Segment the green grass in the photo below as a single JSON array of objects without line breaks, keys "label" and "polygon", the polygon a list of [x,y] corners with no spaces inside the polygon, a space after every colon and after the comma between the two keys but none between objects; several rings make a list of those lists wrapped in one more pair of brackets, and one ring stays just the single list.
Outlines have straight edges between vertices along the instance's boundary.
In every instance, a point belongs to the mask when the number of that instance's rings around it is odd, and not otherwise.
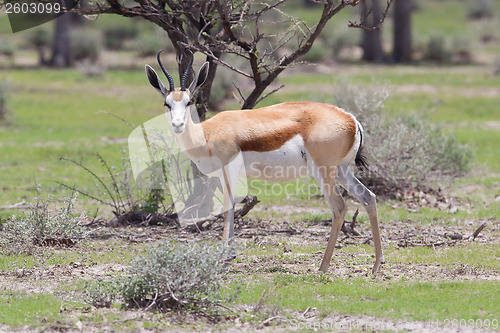
[{"label": "green grass", "polygon": [[147,246],[140,244],[133,244],[120,240],[109,239],[104,243],[94,242],[87,242],[80,244],[75,248],[70,249],[52,248],[46,248],[38,255],[0,255],[0,272],[8,272],[14,269],[30,269],[34,267],[39,267],[43,264],[48,265],[67,265],[72,262],[79,262],[86,265],[118,263],[119,264],[128,265],[130,260],[146,250]]},{"label": "green grass", "polygon": [[25,293],[0,290],[0,324],[6,324],[13,328],[28,325],[26,326],[35,327],[39,326],[44,322],[54,322],[61,318],[60,311],[62,303],[62,300],[55,296],[47,294],[27,294]]},{"label": "green grass", "polygon": [[[496,175],[492,174],[492,181],[498,182],[499,176],[497,172],[500,170],[500,154],[498,154],[498,142],[500,142],[500,129],[488,129],[484,128],[480,129],[469,128],[465,126],[455,128],[454,133],[461,142],[466,142],[473,149],[477,165],[481,168],[485,167],[496,173]],[[487,179],[483,179],[480,181],[487,181]]]},{"label": "green grass", "polygon": [[[447,266],[451,269],[457,268],[457,266],[462,265],[472,270],[493,270],[500,271],[500,249],[496,246],[492,244],[485,244],[477,242],[472,242],[468,243],[464,242],[463,244],[458,244],[454,246],[436,247],[417,246],[401,248],[397,247],[396,245],[384,248],[384,255],[388,265],[399,264],[422,264]],[[261,258],[265,257],[270,258],[283,257],[283,248],[282,244],[267,244],[259,246],[250,246],[241,252],[246,256],[257,256]],[[347,245],[336,251],[341,265],[353,265],[342,261],[351,259],[349,255],[346,259],[343,254],[373,253],[373,245]],[[321,246],[317,246],[306,244],[292,244],[291,249],[293,255],[321,252],[325,249]],[[369,256],[362,259],[368,261],[356,263],[356,265],[364,265],[371,266],[372,260]],[[408,274],[407,279],[412,279],[411,273]]]},{"label": "green grass", "polygon": [[[122,150],[126,150],[126,140],[131,130],[127,125],[111,116],[97,113],[101,111],[107,111],[122,117],[135,124],[139,124],[162,112],[161,99],[148,88],[142,71],[118,72],[109,72],[100,80],[86,78],[76,70],[56,71],[38,70],[36,71],[8,71],[1,76],[9,77],[13,85],[12,94],[9,105],[13,115],[12,124],[0,127],[0,136],[2,160],[0,164],[1,182],[4,189],[0,195],[0,202],[10,204],[32,197],[35,182],[41,184],[42,188],[53,194],[59,193],[61,189],[54,181],[61,181],[88,190],[93,189],[94,179],[80,168],[59,159],[62,157],[82,161],[102,176],[104,169],[93,155],[99,152],[110,165],[120,166]],[[139,98],[151,92],[151,98]]]},{"label": "green grass", "polygon": [[[494,319],[499,317],[498,293],[491,292],[498,289],[499,285],[497,281],[464,282],[416,283],[399,282],[395,283],[363,278],[330,280],[322,275],[310,275],[298,276],[290,275],[278,275],[272,282],[272,296],[267,303],[298,311],[303,311],[311,307],[321,308],[323,313],[334,312],[346,314],[361,314],[398,319],[422,321],[452,319]],[[268,283],[250,283],[243,291],[239,302],[245,303],[257,303],[261,298]]]},{"label": "green grass", "polygon": [[0,255],[0,271],[5,272],[11,271],[15,269],[29,269],[33,268],[36,264],[36,258],[31,255],[10,255],[8,256],[4,255]]},{"label": "green grass", "polygon": [[471,243],[467,243],[451,247],[436,248],[428,247],[416,247],[400,248],[392,247],[387,249],[384,254],[388,261],[395,263],[401,263],[406,264],[410,263],[419,264],[433,264],[453,267],[455,265],[459,264],[471,267],[473,269],[485,269],[500,270],[500,249],[496,246],[492,244]]}]

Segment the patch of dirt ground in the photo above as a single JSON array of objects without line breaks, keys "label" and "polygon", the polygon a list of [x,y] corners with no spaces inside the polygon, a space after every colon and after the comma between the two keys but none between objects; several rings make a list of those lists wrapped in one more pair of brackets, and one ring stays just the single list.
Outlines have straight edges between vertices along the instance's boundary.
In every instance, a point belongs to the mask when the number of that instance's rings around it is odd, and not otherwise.
[{"label": "patch of dirt ground", "polygon": [[[446,323],[420,322],[400,322],[389,319],[332,313],[325,317],[315,308],[307,309],[305,313],[287,312],[286,316],[270,313],[267,317],[241,321],[237,315],[229,314],[214,318],[210,316],[182,315],[175,313],[160,315],[148,312],[111,309],[80,308],[67,305],[82,299],[80,295],[76,294],[67,287],[76,280],[95,280],[125,274],[127,267],[121,263],[110,263],[104,264],[84,260],[67,264],[46,264],[29,269],[17,268],[0,273],[0,288],[4,290],[23,291],[30,293],[54,293],[66,300],[60,312],[69,320],[42,329],[46,332],[116,331],[125,322],[134,322],[134,332],[168,331],[190,332],[194,326],[200,329],[210,331],[215,327],[217,331],[232,332],[252,332],[256,330],[266,332],[307,330],[342,331],[348,330],[438,332],[475,332],[474,327],[464,327],[453,330],[446,329]],[[235,278],[258,274],[264,278],[272,279],[277,274],[320,274],[318,270],[331,226],[331,221],[304,221],[294,222],[247,219],[237,223],[236,234],[239,248],[238,259],[231,263],[230,272]],[[409,220],[380,224],[384,249],[399,249],[403,251],[408,248],[424,247],[442,251],[467,245],[471,242],[498,245],[500,240],[500,221],[492,218],[486,220],[466,221],[452,226],[444,223],[422,224]],[[387,256],[382,268],[383,274],[376,278],[391,280],[445,281],[456,280],[500,280],[500,271],[463,264],[459,262],[444,265],[409,261],[394,261],[392,256]],[[92,235],[91,243],[99,243],[95,246],[81,246],[82,253],[101,246],[111,238],[119,239],[127,245],[145,245],[169,237],[184,241],[219,238],[222,232],[222,223],[215,223],[205,231],[195,231],[187,228],[150,226],[112,228],[101,226]],[[354,225],[360,236],[342,233],[328,273],[332,279],[349,277],[370,276],[374,258],[369,223],[365,221]],[[104,311],[103,320],[92,323],[82,322],[77,318],[98,316],[99,311]],[[473,241],[468,237],[483,222],[486,226]],[[23,327],[18,331],[37,332],[38,328]],[[114,321],[106,321],[111,313],[120,318]],[[237,305],[235,310],[241,313],[246,305]],[[8,327],[0,325],[0,332],[10,331]]]}]

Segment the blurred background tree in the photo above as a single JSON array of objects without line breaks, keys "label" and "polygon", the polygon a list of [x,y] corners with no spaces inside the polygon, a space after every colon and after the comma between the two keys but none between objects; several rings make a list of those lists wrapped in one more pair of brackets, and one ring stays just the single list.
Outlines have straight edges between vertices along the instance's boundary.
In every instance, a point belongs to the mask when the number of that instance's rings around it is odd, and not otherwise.
[{"label": "blurred background tree", "polygon": [[410,62],[412,59],[412,20],[413,0],[394,0],[394,9],[393,40],[393,60],[397,63],[406,62]]},{"label": "blurred background tree", "polygon": [[[361,43],[363,51],[363,56],[361,60],[379,63],[386,62],[387,58],[384,52],[382,44],[382,32],[379,28],[374,30],[368,29],[362,29],[362,41]],[[362,22],[367,22],[367,26],[375,26],[382,20],[383,14],[382,8],[379,0],[362,0],[360,8],[361,12]]]}]

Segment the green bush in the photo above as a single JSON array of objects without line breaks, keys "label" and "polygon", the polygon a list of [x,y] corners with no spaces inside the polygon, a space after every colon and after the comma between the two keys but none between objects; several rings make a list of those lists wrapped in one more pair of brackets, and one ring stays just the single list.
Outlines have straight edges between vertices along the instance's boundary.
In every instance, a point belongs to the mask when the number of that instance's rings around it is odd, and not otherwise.
[{"label": "green bush", "polygon": [[467,9],[467,17],[470,19],[480,19],[489,18],[493,17],[494,9],[494,5],[493,0],[477,0],[469,2]]},{"label": "green bush", "polygon": [[5,40],[0,40],[0,55],[2,55],[8,57],[13,57],[16,51],[16,47],[15,46],[12,42]]},{"label": "green bush", "polygon": [[389,118],[385,116],[384,102],[388,95],[386,91],[379,88],[362,87],[346,84],[336,87],[334,98],[336,104],[355,115],[364,127],[364,144],[369,155],[371,164],[369,171],[359,175],[367,184],[371,184],[374,190],[380,193],[389,192],[395,187],[402,187],[413,184],[430,185],[433,181],[460,176],[468,170],[472,156],[471,150],[459,143],[453,135],[446,134],[439,125],[433,124],[421,117],[415,116],[401,116]]},{"label": "green bush", "polygon": [[8,106],[7,107],[8,101],[8,94],[10,86],[10,84],[6,81],[1,81],[0,79],[0,122],[2,122],[6,121],[8,113],[9,113]]},{"label": "green bush", "polygon": [[334,59],[339,59],[342,52],[345,49],[359,45],[359,37],[353,29],[345,28],[347,29],[325,31],[321,34],[321,38],[327,50],[330,50]]},{"label": "green bush", "polygon": [[500,59],[496,59],[493,66],[493,75],[496,76],[500,75]]},{"label": "green bush", "polygon": [[74,60],[79,61],[84,60],[88,60],[92,62],[96,62],[99,58],[102,51],[102,38],[101,34],[97,31],[88,29],[77,29],[71,32],[71,53]]},{"label": "green bush", "polygon": [[156,28],[154,30],[143,35],[136,39],[133,44],[134,44],[133,48],[138,51],[139,55],[143,57],[156,55],[160,49],[164,49],[165,53],[172,52],[173,48],[166,32],[160,29]]},{"label": "green bush", "polygon": [[[139,186],[134,179],[130,160],[123,151],[122,162],[121,167],[110,166],[103,158],[100,154],[96,154],[98,160],[106,170],[107,175],[98,175],[91,169],[80,162],[60,158],[76,165],[94,177],[96,190],[93,192],[87,192],[77,188],[73,185],[69,185],[59,182],[59,184],[69,189],[75,189],[75,191],[85,196],[95,200],[112,208],[112,210],[116,217],[134,211],[145,211],[149,213],[161,215],[167,215],[171,213],[172,204],[170,195],[162,190],[151,189],[147,186]],[[152,183],[156,184],[165,182],[165,179],[158,179],[157,173],[153,172],[146,176],[148,183]],[[158,170],[157,167],[152,170]],[[145,181],[143,179],[138,182]]]},{"label": "green bush", "polygon": [[498,19],[492,20],[482,21],[475,24],[477,27],[475,30],[478,34],[481,42],[486,43],[493,43],[499,39],[500,39],[500,18],[496,18]]},{"label": "green bush", "polygon": [[449,37],[445,37],[441,35],[435,35],[430,37],[425,48],[424,55],[424,59],[427,60],[442,63],[467,63],[472,61],[472,46],[471,37],[466,35],[460,35]]},{"label": "green bush", "polygon": [[450,42],[443,36],[439,35],[431,36],[427,43],[424,56],[426,60],[434,61],[442,63],[450,62],[452,56],[452,52]]},{"label": "green bush", "polygon": [[13,216],[7,219],[3,224],[3,229],[0,233],[0,253],[7,255],[16,254],[35,254],[44,247],[61,245],[66,246],[70,246],[83,236],[83,228],[78,224],[82,216],[76,216],[73,212],[73,207],[76,200],[76,192],[70,197],[63,200],[64,205],[56,212],[51,211],[50,203],[50,199],[43,200],[39,192],[36,204],[30,204],[25,215]]},{"label": "green bush", "polygon": [[47,29],[43,28],[40,28],[33,30],[29,37],[29,41],[31,45],[37,48],[46,47],[50,46],[52,39],[52,34]]},{"label": "green bush", "polygon": [[149,248],[146,254],[133,260],[130,267],[130,275],[107,281],[90,282],[86,288],[86,299],[90,304],[109,306],[116,300],[121,300],[126,307],[135,307],[153,309],[162,311],[170,308],[197,307],[207,307],[217,304],[221,301],[224,277],[227,271],[226,262],[231,253],[231,248],[224,243],[210,244],[203,242],[178,243],[168,240]]},{"label": "green bush", "polygon": [[100,63],[89,60],[82,60],[77,66],[80,72],[85,76],[90,78],[93,77],[102,77],[105,73],[107,68]]},{"label": "green bush", "polygon": [[117,50],[123,49],[125,42],[132,39],[136,38],[139,34],[139,27],[131,21],[129,24],[123,25],[116,25],[105,27],[103,31],[104,39],[105,46],[110,49]]}]

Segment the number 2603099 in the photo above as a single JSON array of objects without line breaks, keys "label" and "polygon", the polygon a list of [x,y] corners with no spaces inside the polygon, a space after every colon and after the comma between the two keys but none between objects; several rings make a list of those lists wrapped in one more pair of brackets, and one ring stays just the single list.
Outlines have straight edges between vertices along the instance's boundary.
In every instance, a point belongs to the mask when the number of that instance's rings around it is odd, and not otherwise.
[{"label": "number 2603099", "polygon": [[476,319],[478,320],[470,319],[468,320],[464,319],[458,320],[460,319],[446,319],[442,322],[445,328],[450,328],[454,329],[459,328],[490,328],[497,329],[499,326],[499,321],[496,319]]},{"label": "number 2603099", "polygon": [[6,14],[57,14],[61,12],[62,8],[59,3],[37,3],[33,2],[29,3],[25,2],[17,2],[15,3],[5,3]]}]

